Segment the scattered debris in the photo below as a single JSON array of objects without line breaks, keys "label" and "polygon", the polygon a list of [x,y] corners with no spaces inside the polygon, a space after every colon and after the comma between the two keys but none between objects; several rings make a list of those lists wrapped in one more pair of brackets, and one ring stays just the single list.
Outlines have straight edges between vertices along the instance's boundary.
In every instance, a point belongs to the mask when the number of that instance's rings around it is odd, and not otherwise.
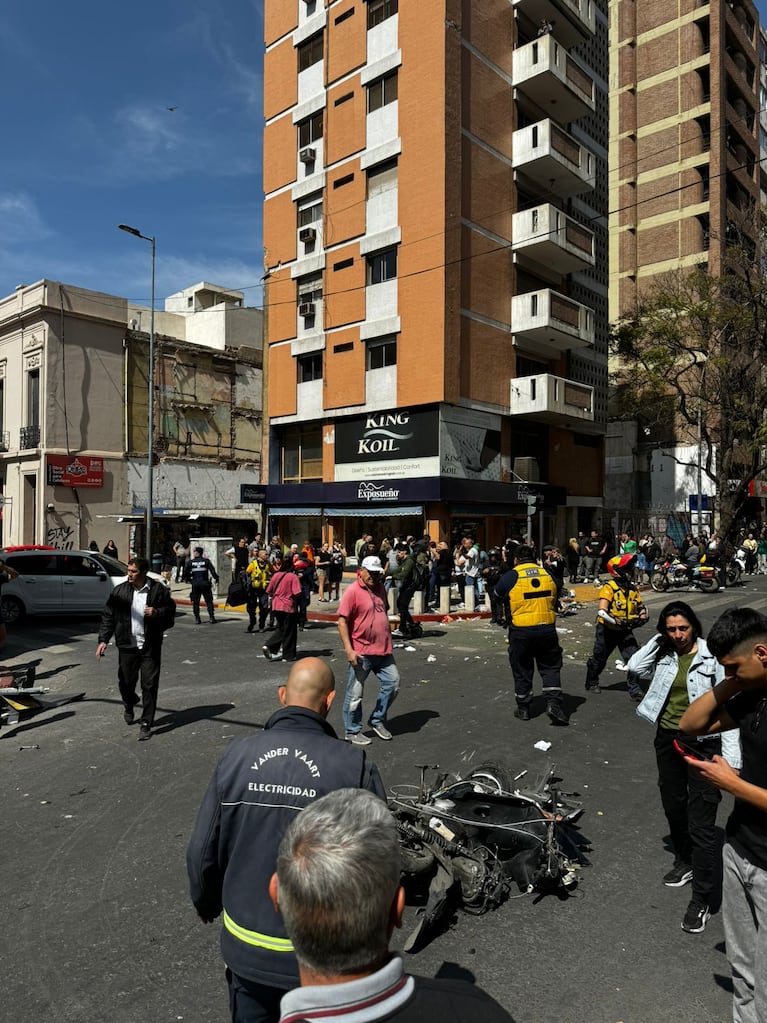
[{"label": "scattered debris", "polygon": [[547,751],[551,748],[552,744],[551,742],[544,740],[539,740],[534,744],[534,748],[543,751]]},{"label": "scattered debris", "polygon": [[426,659],[428,663],[432,663],[436,662],[437,659],[435,655],[431,654],[430,653]]},{"label": "scattered debris", "polygon": [[18,747],[18,751],[31,750],[38,750],[40,749],[39,745],[35,744],[36,745],[23,745]]}]

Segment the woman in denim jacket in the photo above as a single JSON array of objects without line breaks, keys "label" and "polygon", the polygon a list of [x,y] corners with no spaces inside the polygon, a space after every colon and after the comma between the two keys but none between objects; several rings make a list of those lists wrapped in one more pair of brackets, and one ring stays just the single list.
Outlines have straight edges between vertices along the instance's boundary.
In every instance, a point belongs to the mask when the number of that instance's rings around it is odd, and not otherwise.
[{"label": "woman in denim jacket", "polygon": [[[694,934],[703,931],[710,914],[710,906],[721,869],[717,861],[720,853],[715,830],[717,807],[721,797],[720,791],[702,783],[697,772],[691,771],[673,745],[673,739],[679,735],[678,722],[689,704],[724,679],[724,671],[705,643],[700,622],[692,609],[683,601],[673,601],[661,610],[655,636],[630,658],[627,668],[641,679],[650,681],[649,689],[637,709],[638,716],[657,724],[655,747],[661,801],[668,822],[675,858],[673,867],[662,879],[667,887],[682,887],[692,880],[692,898],[681,925],[683,930]],[[720,753],[734,769],[741,767],[738,733],[730,732],[724,735],[704,736],[689,740],[705,759]]]}]

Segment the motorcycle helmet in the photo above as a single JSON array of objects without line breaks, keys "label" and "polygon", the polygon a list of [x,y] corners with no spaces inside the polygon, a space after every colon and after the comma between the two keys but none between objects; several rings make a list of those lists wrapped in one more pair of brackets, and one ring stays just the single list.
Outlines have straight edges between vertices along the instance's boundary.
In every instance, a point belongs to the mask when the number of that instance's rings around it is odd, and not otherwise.
[{"label": "motorcycle helmet", "polygon": [[637,554],[622,554],[614,557],[608,560],[607,565],[608,572],[614,577],[624,577],[629,575],[637,559]]}]

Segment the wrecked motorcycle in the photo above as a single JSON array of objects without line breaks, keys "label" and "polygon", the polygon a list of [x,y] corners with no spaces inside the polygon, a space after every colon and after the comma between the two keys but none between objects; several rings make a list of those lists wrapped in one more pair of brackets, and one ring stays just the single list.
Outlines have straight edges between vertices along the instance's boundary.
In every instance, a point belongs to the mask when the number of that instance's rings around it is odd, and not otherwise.
[{"label": "wrecked motorcycle", "polygon": [[423,901],[415,927],[403,947],[413,953],[426,943],[457,905],[472,914],[481,914],[498,906],[509,897],[515,885],[523,893],[554,893],[564,898],[577,884],[577,870],[588,862],[585,853],[590,845],[574,825],[583,812],[581,804],[555,787],[554,767],[550,765],[529,788],[519,784],[528,771],[513,775],[507,765],[495,762],[477,766],[464,778],[442,773],[428,786],[425,772],[438,770],[438,765],[417,765],[421,771],[420,786],[396,786],[388,802],[397,822],[402,860],[403,883],[410,898]]}]

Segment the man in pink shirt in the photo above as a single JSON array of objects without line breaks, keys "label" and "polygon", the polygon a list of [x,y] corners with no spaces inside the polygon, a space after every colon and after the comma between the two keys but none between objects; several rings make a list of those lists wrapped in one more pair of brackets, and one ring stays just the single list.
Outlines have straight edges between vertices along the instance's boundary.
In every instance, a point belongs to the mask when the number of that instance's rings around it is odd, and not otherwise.
[{"label": "man in pink shirt", "polygon": [[263,653],[267,660],[275,660],[296,661],[297,632],[299,600],[301,593],[301,584],[291,565],[283,564],[282,557],[275,557],[273,573],[267,587],[267,593],[270,598],[272,611],[277,620],[277,629],[262,647]]},{"label": "man in pink shirt", "polygon": [[343,708],[345,739],[356,745],[369,745],[372,739],[362,733],[362,704],[364,683],[371,671],[379,681],[378,697],[368,724],[381,739],[392,740],[392,735],[386,726],[386,715],[398,692],[400,677],[392,652],[391,632],[388,617],[387,595],[383,583],[383,568],[378,557],[368,556],[362,562],[357,579],[343,594],[338,611],[338,628],[349,664],[346,693]]}]

